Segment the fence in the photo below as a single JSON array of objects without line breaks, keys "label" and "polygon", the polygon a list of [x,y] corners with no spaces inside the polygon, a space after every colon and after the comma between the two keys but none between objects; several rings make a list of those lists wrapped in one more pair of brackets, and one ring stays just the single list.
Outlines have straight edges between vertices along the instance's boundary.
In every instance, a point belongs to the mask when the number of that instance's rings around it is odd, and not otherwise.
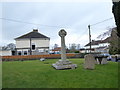
[{"label": "fence", "polygon": [[[12,61],[25,60],[31,60],[35,59],[46,58],[47,59],[48,57],[48,59],[52,58],[50,59],[55,58],[60,58],[61,56],[61,54],[49,54],[47,55],[30,55],[18,56],[19,55],[15,56],[2,56],[2,61]],[[67,58],[72,58],[76,56],[77,55],[73,53],[71,54],[66,54]]]}]

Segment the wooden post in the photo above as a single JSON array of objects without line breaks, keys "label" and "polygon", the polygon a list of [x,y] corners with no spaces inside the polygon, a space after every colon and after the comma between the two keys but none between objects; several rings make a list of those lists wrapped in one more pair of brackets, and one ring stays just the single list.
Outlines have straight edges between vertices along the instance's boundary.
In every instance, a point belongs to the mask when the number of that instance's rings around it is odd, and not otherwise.
[{"label": "wooden post", "polygon": [[32,55],[31,44],[31,36],[30,39],[30,55]]},{"label": "wooden post", "polygon": [[90,54],[91,52],[91,36],[90,25],[88,25],[89,33],[89,37],[90,49]]}]

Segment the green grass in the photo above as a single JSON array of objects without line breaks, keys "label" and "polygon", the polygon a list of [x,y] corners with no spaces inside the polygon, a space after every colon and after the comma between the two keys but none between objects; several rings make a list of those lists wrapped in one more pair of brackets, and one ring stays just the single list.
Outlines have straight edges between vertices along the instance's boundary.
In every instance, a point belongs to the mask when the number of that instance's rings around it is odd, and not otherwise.
[{"label": "green grass", "polygon": [[30,61],[22,61],[24,62],[19,61],[3,62],[2,67],[3,72],[2,81],[2,87],[5,88],[118,88],[118,63],[114,62],[110,62],[106,65],[97,65],[95,66],[95,70],[85,70],[83,67],[83,65],[84,59],[68,59],[79,66],[77,68],[73,70],[72,69],[68,70],[56,70],[50,65],[54,63],[59,59],[49,59],[47,60],[42,62],[38,60]]},{"label": "green grass", "polygon": [[0,59],[0,90],[2,87],[2,61]]}]

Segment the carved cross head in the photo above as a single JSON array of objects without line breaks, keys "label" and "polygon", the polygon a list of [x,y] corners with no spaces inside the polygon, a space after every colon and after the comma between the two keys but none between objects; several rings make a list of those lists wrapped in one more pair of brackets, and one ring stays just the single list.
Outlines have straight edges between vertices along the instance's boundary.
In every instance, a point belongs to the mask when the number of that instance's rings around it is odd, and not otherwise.
[{"label": "carved cross head", "polygon": [[65,37],[67,34],[67,32],[63,29],[62,28],[59,32],[59,36],[61,37]]}]

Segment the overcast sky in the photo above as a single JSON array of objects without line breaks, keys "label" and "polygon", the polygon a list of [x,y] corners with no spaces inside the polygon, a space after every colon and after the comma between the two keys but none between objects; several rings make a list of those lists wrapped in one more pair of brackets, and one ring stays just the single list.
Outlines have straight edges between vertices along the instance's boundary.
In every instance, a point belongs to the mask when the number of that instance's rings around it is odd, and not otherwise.
[{"label": "overcast sky", "polygon": [[[87,27],[89,24],[92,25],[96,23],[110,18],[113,17],[112,10],[112,0],[108,0],[108,2],[8,2],[0,3],[0,7],[3,9],[0,8],[0,12],[2,10],[2,13],[0,14],[0,18],[3,18],[16,20],[24,22],[35,23],[35,24],[31,24],[16,22],[0,19],[1,36],[2,40],[0,40],[0,45],[5,45],[11,43],[15,43],[15,42],[14,38],[18,37],[32,31],[33,28],[38,28],[40,33],[41,33],[49,37],[50,37],[50,46],[52,47],[55,43],[60,45],[60,38],[58,35],[59,30],[61,29],[65,29],[67,31],[66,42],[67,47],[68,45],[74,43],[79,44],[82,46],[81,47],[88,43],[89,40],[88,35],[88,27]],[[103,32],[108,31],[106,30],[110,27],[115,27],[114,18],[105,22],[91,26],[91,29],[92,39],[96,40],[96,37]],[[40,24],[38,25],[34,25],[36,24]]]}]

